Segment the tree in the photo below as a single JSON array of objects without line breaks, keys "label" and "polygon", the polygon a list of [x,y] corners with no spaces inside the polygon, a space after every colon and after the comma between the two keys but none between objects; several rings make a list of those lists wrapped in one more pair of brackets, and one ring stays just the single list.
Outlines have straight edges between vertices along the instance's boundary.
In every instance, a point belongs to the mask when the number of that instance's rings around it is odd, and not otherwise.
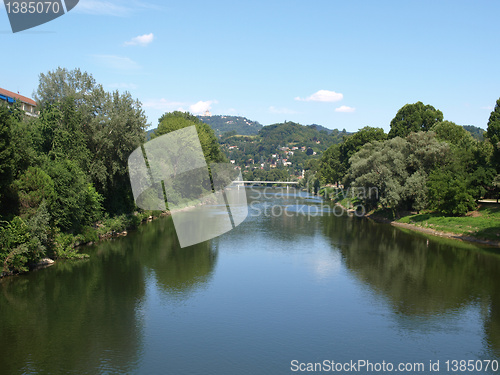
[{"label": "tree", "polygon": [[370,142],[387,140],[387,136],[382,128],[375,128],[367,126],[352,135],[345,137],[343,143],[334,145],[327,150],[326,150],[321,159],[321,170],[325,182],[334,183],[342,179],[345,175],[350,166],[349,160],[354,154],[360,150],[362,146]]},{"label": "tree", "polygon": [[29,167],[13,184],[18,195],[20,216],[23,218],[29,217],[36,212],[44,200],[49,208],[55,200],[55,195],[54,184],[50,176],[46,172],[39,168],[35,167]]},{"label": "tree", "polygon": [[452,155],[448,144],[439,142],[433,132],[419,132],[410,134],[406,139],[399,137],[384,141],[377,141],[364,145],[350,160],[351,165],[346,176],[346,185],[362,189],[367,192],[371,189],[376,189],[377,195],[367,195],[365,199],[365,205],[375,205],[379,203],[384,207],[421,210],[427,205],[426,192],[426,183],[428,174],[441,165],[448,163]]},{"label": "tree", "polygon": [[465,128],[454,123],[449,121],[444,121],[436,123],[432,126],[431,130],[435,132],[438,138],[458,147],[464,149],[471,149],[476,143],[470,132],[468,132]]},{"label": "tree", "polygon": [[491,113],[488,122],[487,130],[486,135],[488,139],[494,147],[494,153],[493,160],[494,166],[499,174],[500,172],[500,119],[500,97],[496,102],[495,108]]},{"label": "tree", "polygon": [[443,120],[443,115],[441,111],[436,109],[430,105],[425,105],[420,101],[416,103],[404,105],[397,113],[390,125],[391,129],[388,135],[390,139],[398,136],[405,137],[412,132],[425,131],[429,131],[434,124]]},{"label": "tree", "polygon": [[87,177],[73,160],[57,158],[48,162],[44,167],[44,169],[50,177],[53,182],[55,195],[51,205],[49,208],[54,220],[54,224],[65,231],[77,232],[84,226],[92,224],[101,218],[102,208],[101,204],[102,198],[95,190],[91,183],[87,182]]},{"label": "tree", "polygon": [[468,211],[476,208],[476,204],[474,198],[470,193],[467,183],[467,179],[463,172],[449,167],[443,167],[435,170],[429,175],[427,183],[429,200],[429,204],[431,208],[439,211],[445,214],[454,215],[465,215]]},{"label": "tree", "polygon": [[166,113],[160,117],[158,127],[152,135],[152,139],[176,130],[195,125],[203,152],[206,160],[208,164],[213,163],[217,163],[225,161],[225,157],[221,150],[214,132],[208,124],[204,123],[195,116],[187,112],[173,111],[175,112]]},{"label": "tree", "polygon": [[8,107],[0,104],[0,202],[6,189],[12,180],[13,171],[12,158],[11,135],[11,129],[14,121]]},{"label": "tree", "polygon": [[91,75],[78,69],[70,71],[58,67],[55,71],[40,75],[40,81],[35,97],[40,103],[41,110],[39,122],[40,134],[42,141],[42,151],[47,154],[53,154],[57,157],[65,156],[77,162],[79,168],[89,177],[94,187],[104,199],[104,207],[112,213],[131,212],[135,207],[128,176],[127,163],[129,155],[145,141],[146,118],[140,102],[133,99],[128,92],[121,94],[117,91],[110,93],[106,92],[101,85],[96,83]]},{"label": "tree", "polygon": [[341,144],[337,144],[331,146],[324,152],[320,161],[320,167],[321,173],[325,183],[336,183],[340,181],[343,177],[345,172],[344,165],[342,164],[341,153]]},{"label": "tree", "polygon": [[86,135],[87,145],[91,155],[86,171],[90,176],[93,183],[97,190],[105,199],[104,205],[109,211],[117,213],[129,212],[133,210],[135,206],[129,180],[128,169],[128,157],[135,149],[145,142],[145,130],[147,126],[146,118],[140,102],[136,100],[127,92],[121,94],[117,91],[108,94],[98,89],[91,97],[92,102],[87,102],[85,107],[91,106],[87,109],[82,108],[83,131]]},{"label": "tree", "polygon": [[62,100],[67,97],[71,96],[75,97],[78,101],[83,101],[85,97],[91,93],[96,87],[100,87],[92,76],[86,72],[82,72],[79,68],[69,71],[65,68],[58,67],[55,71],[50,71],[46,74],[41,73],[39,76],[39,85],[33,96],[39,107],[42,108],[46,105],[55,103]]}]

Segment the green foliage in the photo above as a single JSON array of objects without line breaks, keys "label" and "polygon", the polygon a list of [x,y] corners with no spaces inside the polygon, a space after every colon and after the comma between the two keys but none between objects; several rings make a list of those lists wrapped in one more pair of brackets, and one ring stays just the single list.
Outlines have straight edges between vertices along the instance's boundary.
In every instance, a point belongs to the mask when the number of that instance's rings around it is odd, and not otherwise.
[{"label": "green foliage", "polygon": [[65,68],[58,67],[55,71],[50,71],[46,74],[42,73],[39,76],[39,85],[33,96],[39,107],[43,108],[46,105],[53,104],[66,98],[72,96],[76,97],[79,100],[84,100],[85,96],[90,94],[96,86],[96,83],[94,79],[90,74],[83,72],[78,68],[70,71]]},{"label": "green foliage", "polygon": [[326,148],[333,143],[333,138],[339,134],[338,130],[329,134],[325,131],[318,131],[316,127],[306,126],[292,122],[287,122],[279,124],[275,124],[263,127],[259,132],[260,138],[265,141],[265,145],[273,146],[274,150],[268,147],[269,151],[274,151],[276,147],[281,146],[297,145],[304,146],[307,148],[313,148],[317,147],[317,142],[324,145],[330,143],[325,147]]},{"label": "green foliage", "polygon": [[51,177],[43,170],[37,167],[29,167],[13,184],[18,195],[20,216],[25,218],[31,216],[38,208],[44,200],[48,206],[52,205],[56,196],[54,185]]},{"label": "green foliage", "polygon": [[476,142],[473,138],[470,132],[468,132],[465,128],[454,123],[449,121],[443,121],[437,123],[432,126],[431,130],[435,132],[438,139],[440,139],[458,147],[470,149]]},{"label": "green foliage", "polygon": [[50,207],[54,220],[55,225],[63,230],[68,231],[76,232],[83,226],[88,225],[100,218],[102,209],[102,199],[89,182],[81,169],[73,161],[66,159],[56,159],[47,163],[44,169],[51,178],[54,184],[55,198]]},{"label": "green foliage", "polygon": [[477,140],[482,141],[484,140],[484,136],[485,130],[479,127],[471,125],[463,125],[463,128],[471,134],[473,138]]},{"label": "green foliage", "polygon": [[470,133],[460,126],[448,121],[444,121],[434,125],[432,129],[436,133],[438,138],[450,144],[452,150],[454,162],[458,165],[464,176],[468,186],[468,192],[476,199],[482,198],[490,188],[492,180],[495,174],[495,170],[491,167],[490,162],[492,152],[491,145],[485,142],[481,142],[474,139]]},{"label": "green foliage", "polygon": [[432,105],[425,105],[421,102],[416,102],[418,103],[404,105],[398,112],[390,124],[391,129],[388,135],[389,138],[400,137],[405,137],[411,133],[411,132],[426,131],[430,130],[434,124],[443,120],[443,115],[441,111],[437,110]]},{"label": "green foliage", "polygon": [[500,140],[500,97],[496,102],[495,108],[491,113],[488,121],[487,128],[487,136],[491,143],[495,146]]},{"label": "green foliage", "polygon": [[357,188],[363,188],[367,192],[371,188],[377,188],[378,195],[367,195],[364,202],[369,206],[375,206],[380,203],[384,208],[397,208],[422,210],[426,205],[426,179],[428,175],[435,167],[445,163],[450,159],[451,153],[448,145],[437,140],[434,133],[419,132],[411,134],[405,139],[398,137],[385,141],[377,141],[365,144],[350,160],[351,166],[346,177],[346,183]]},{"label": "green foliage", "polygon": [[135,207],[128,177],[127,167],[128,155],[145,141],[146,118],[139,102],[133,99],[128,92],[121,94],[117,91],[110,93],[106,92],[101,85],[96,83],[91,75],[78,69],[70,71],[59,68],[54,71],[40,75],[40,82],[36,94],[36,100],[40,103],[41,111],[37,126],[40,140],[40,149],[42,153],[57,157],[65,157],[74,161],[88,176],[99,194],[104,198],[103,205],[107,210],[114,213],[131,212]]},{"label": "green foliage", "polygon": [[243,174],[244,180],[253,181],[289,181],[290,177],[287,171],[283,169],[273,168],[269,170],[260,169],[256,169],[252,171],[248,171]]},{"label": "green foliage", "polygon": [[6,188],[11,183],[13,172],[12,157],[11,134],[11,130],[14,120],[8,108],[2,104],[0,107],[0,201]]},{"label": "green foliage", "polygon": [[160,117],[158,128],[156,129],[151,137],[153,139],[167,133],[181,129],[186,127],[195,125],[203,152],[206,160],[208,164],[213,163],[217,163],[225,161],[225,157],[221,150],[214,132],[209,125],[203,122],[197,117],[187,112],[173,111],[175,112],[166,113]]},{"label": "green foliage", "polygon": [[45,202],[42,202],[34,215],[26,221],[17,216],[9,222],[5,222],[0,228],[0,261],[3,265],[3,272],[8,274],[28,271],[31,264],[35,263],[45,255],[48,246],[50,226],[49,225],[50,216]]},{"label": "green foliage", "polygon": [[321,172],[325,182],[328,183],[334,183],[340,181],[345,175],[350,166],[349,158],[362,148],[362,146],[370,142],[377,141],[382,141],[388,138],[387,137],[382,128],[375,128],[367,126],[352,135],[345,137],[343,143],[334,145],[326,150],[321,159]]},{"label": "green foliage", "polygon": [[491,113],[488,122],[487,130],[486,135],[488,139],[494,147],[494,151],[493,160],[494,166],[500,174],[500,97],[496,102],[495,108]]},{"label": "green foliage", "polygon": [[469,192],[466,176],[456,171],[451,170],[447,168],[438,168],[429,175],[427,183],[430,208],[449,215],[463,215],[469,211],[476,208],[476,204],[474,198]]},{"label": "green foliage", "polygon": [[429,213],[405,216],[397,221],[412,224],[430,229],[474,237],[482,239],[492,240],[498,243],[499,235],[498,229],[500,226],[500,207],[495,204],[482,204],[473,215],[461,216],[450,216],[439,213]]},{"label": "green foliage", "polygon": [[59,259],[79,259],[88,258],[88,254],[80,254],[74,245],[77,240],[75,236],[69,233],[63,233],[57,230],[56,229],[54,236],[54,249],[53,249],[55,257]]},{"label": "green foliage", "polygon": [[340,142],[347,133],[334,130],[327,129],[319,125],[310,125],[306,126],[290,122],[275,124],[263,127],[257,136],[245,136],[226,134],[219,139],[223,149],[229,160],[234,160],[236,165],[249,170],[258,169],[264,164],[264,169],[284,167],[288,172],[289,177],[294,176],[301,176],[303,171],[307,169],[307,164],[310,160],[319,159],[322,153],[332,145]]}]

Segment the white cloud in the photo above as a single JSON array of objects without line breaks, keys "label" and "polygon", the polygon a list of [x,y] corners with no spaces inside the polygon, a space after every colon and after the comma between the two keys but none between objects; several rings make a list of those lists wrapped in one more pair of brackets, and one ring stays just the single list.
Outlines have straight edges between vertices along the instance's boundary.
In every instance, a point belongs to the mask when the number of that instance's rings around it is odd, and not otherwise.
[{"label": "white cloud", "polygon": [[268,110],[269,110],[270,113],[279,114],[296,114],[299,113],[295,111],[287,108],[277,108],[273,106],[270,106]]},{"label": "white cloud", "polygon": [[334,102],[339,101],[343,99],[343,94],[334,92],[335,91],[324,90],[320,90],[306,98],[304,98],[296,97],[295,100],[300,101],[306,101],[327,102]]},{"label": "white cloud", "polygon": [[142,46],[146,46],[152,42],[154,38],[153,32],[149,34],[146,34],[134,37],[131,40],[124,43],[125,46],[133,46],[137,45]]},{"label": "white cloud", "polygon": [[115,55],[93,55],[94,59],[100,64],[106,67],[117,70],[136,70],[140,68],[139,64],[128,57],[124,57]]},{"label": "white cloud", "polygon": [[482,107],[480,108],[482,109],[487,110],[491,110],[490,111],[494,109],[494,107],[492,106],[484,106]]},{"label": "white cloud", "polygon": [[188,106],[188,111],[193,114],[202,114],[208,110],[210,110],[212,104],[219,103],[215,100],[203,101],[198,101],[197,103],[191,104],[183,102],[175,101],[168,100],[164,98],[159,99],[153,99],[147,100],[142,103],[144,108],[148,108],[165,112],[174,111],[179,111],[186,112],[185,106]]},{"label": "white cloud", "polygon": [[198,101],[197,103],[190,105],[189,110],[192,114],[202,114],[207,111],[211,109],[211,105],[217,103],[215,99],[214,101],[208,100],[210,101]]},{"label": "white cloud", "polygon": [[132,14],[132,9],[116,3],[110,1],[88,0],[80,0],[78,4],[75,8],[75,11],[88,14],[124,17]]},{"label": "white cloud", "polygon": [[355,110],[355,108],[353,107],[351,107],[343,105],[335,109],[335,112],[350,113],[354,112]]},{"label": "white cloud", "polygon": [[106,85],[110,88],[115,89],[126,89],[124,90],[133,89],[137,89],[138,87],[138,85],[131,83],[114,83]]},{"label": "white cloud", "polygon": [[166,111],[180,110],[183,111],[182,106],[186,104],[185,103],[167,100],[167,99],[162,98],[160,99],[155,99],[147,100],[143,102],[143,107],[157,110]]}]

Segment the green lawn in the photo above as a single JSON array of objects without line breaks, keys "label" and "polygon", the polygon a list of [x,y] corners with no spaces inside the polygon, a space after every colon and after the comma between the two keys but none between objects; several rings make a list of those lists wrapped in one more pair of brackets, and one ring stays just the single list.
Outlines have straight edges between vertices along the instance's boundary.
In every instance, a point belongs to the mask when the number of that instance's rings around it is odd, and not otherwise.
[{"label": "green lawn", "polygon": [[419,214],[406,216],[396,221],[398,222],[414,224],[415,225],[439,231],[448,232],[472,236],[478,238],[500,241],[500,205],[496,204],[483,204],[478,210],[466,216],[461,217],[447,216],[443,216],[442,214],[432,213]]}]

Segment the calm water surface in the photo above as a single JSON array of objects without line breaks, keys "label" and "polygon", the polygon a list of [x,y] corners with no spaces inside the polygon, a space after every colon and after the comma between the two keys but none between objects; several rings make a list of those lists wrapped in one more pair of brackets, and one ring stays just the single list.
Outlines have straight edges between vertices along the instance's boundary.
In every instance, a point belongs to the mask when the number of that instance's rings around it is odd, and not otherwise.
[{"label": "calm water surface", "polygon": [[363,219],[332,216],[322,202],[304,194],[285,197],[280,191],[268,192],[264,198],[252,193],[251,215],[236,229],[214,240],[185,249],[179,248],[171,218],[164,218],[145,225],[127,237],[105,242],[85,250],[92,256],[88,261],[58,262],[55,266],[26,275],[0,280],[0,374],[294,374],[292,360],[302,363],[330,360],[341,362],[364,360],[374,363],[391,362],[395,366],[405,362],[426,364],[424,373],[429,373],[429,361],[440,361],[440,373],[459,373],[446,370],[445,360],[500,360],[500,257],[494,250],[444,239],[427,237]]}]

